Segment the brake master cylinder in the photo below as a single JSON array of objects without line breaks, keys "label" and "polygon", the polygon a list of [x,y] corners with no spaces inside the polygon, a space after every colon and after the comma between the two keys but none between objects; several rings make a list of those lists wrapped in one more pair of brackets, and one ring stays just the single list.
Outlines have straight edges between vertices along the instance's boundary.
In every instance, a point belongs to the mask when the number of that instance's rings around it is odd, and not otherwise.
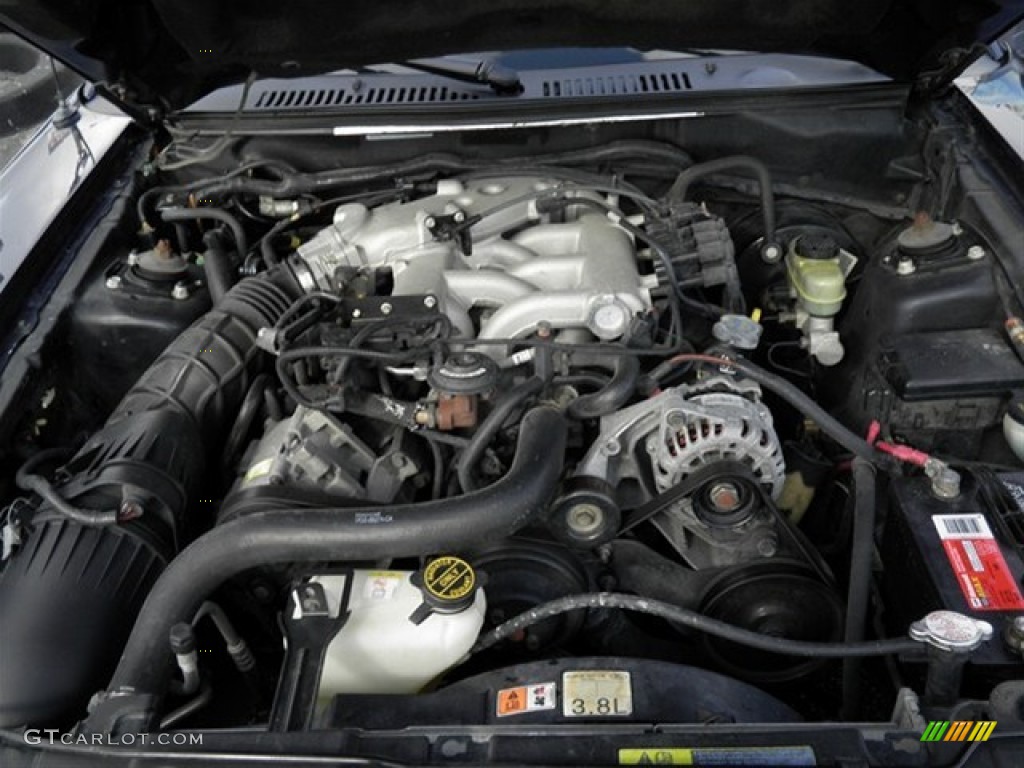
[{"label": "brake master cylinder", "polygon": [[834,366],[843,359],[844,349],[833,321],[840,310],[846,295],[846,279],[858,260],[853,255],[841,249],[833,239],[827,235],[807,234],[796,238],[791,242],[785,261],[790,290],[797,303],[792,319],[801,331],[810,354],[823,366]]}]

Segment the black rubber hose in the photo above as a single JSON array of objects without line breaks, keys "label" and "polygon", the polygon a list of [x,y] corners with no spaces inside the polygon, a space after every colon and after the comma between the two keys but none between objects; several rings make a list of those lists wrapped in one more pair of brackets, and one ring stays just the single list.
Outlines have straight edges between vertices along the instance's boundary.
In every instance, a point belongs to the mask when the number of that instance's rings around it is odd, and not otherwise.
[{"label": "black rubber hose", "polygon": [[586,387],[594,389],[600,389],[607,385],[610,377],[595,372],[583,371],[579,371],[571,374],[565,375],[554,376],[550,384],[557,386]]},{"label": "black rubber hose", "polygon": [[[148,707],[163,694],[173,659],[167,639],[171,627],[179,621],[189,621],[209,594],[227,580],[248,569],[265,565],[366,561],[411,557],[462,550],[507,537],[523,527],[545,510],[557,486],[562,469],[568,427],[563,416],[554,408],[543,406],[532,409],[523,417],[514,462],[504,478],[480,491],[454,498],[415,504],[353,508],[285,509],[254,513],[226,523],[199,537],[171,562],[148,595],[109,686],[110,700],[123,718],[125,709],[123,694],[135,693]],[[112,730],[112,723],[92,719],[91,727],[103,732]]]},{"label": "black rubber hose", "polygon": [[627,539],[619,539],[610,544],[612,555],[610,563],[619,589],[688,609],[696,609],[700,603],[702,590],[713,576],[709,576],[683,566],[659,554],[643,543]]},{"label": "black rubber hose", "polygon": [[491,630],[477,642],[472,651],[476,653],[486,650],[529,627],[566,612],[588,608],[628,610],[658,617],[685,627],[755,649],[783,655],[817,658],[871,657],[920,651],[923,644],[908,637],[856,643],[831,643],[799,641],[776,637],[741,628],[668,603],[634,595],[611,593],[589,593],[568,596],[537,606]]},{"label": "black rubber hose", "polygon": [[776,210],[771,175],[766,165],[755,158],[741,155],[722,158],[690,166],[679,174],[667,194],[667,198],[671,201],[680,202],[686,199],[690,185],[699,180],[711,175],[728,171],[745,170],[752,172],[757,178],[759,187],[764,228],[764,244],[776,244]]},{"label": "black rubber hose", "polygon": [[603,388],[594,393],[577,397],[568,407],[567,414],[575,420],[594,419],[614,412],[620,408],[633,396],[639,379],[640,369],[639,359],[635,357],[621,356],[615,359],[612,379]]},{"label": "black rubber hose", "polygon": [[474,475],[474,471],[494,437],[513,412],[530,398],[539,393],[544,387],[543,379],[534,377],[509,393],[497,403],[485,419],[477,428],[470,441],[463,450],[458,460],[457,475],[462,492],[467,493],[475,490],[479,487]]},{"label": "black rubber hose", "polygon": [[736,371],[744,377],[751,379],[778,396],[802,414],[816,423],[820,430],[849,452],[878,466],[886,468],[893,464],[893,460],[877,450],[863,438],[852,431],[832,416],[821,406],[791,382],[743,359],[732,359],[697,353],[684,353],[671,358],[666,366],[659,366],[665,377],[672,370],[672,366],[687,363],[705,363]]},{"label": "black rubber hose", "polygon": [[138,222],[141,231],[146,232],[152,229],[148,220],[148,211],[153,200],[161,195],[166,195],[166,200],[171,200],[175,194],[191,193],[197,185],[207,182],[222,182],[228,179],[250,174],[254,170],[261,168],[273,168],[277,170],[279,178],[286,173],[295,173],[294,169],[289,166],[283,166],[278,160],[264,159],[242,164],[225,173],[220,175],[214,179],[201,180],[191,184],[163,185],[151,188],[141,194],[136,203],[136,210]]},{"label": "black rubber hose", "polygon": [[[844,637],[845,642],[858,642],[864,639],[870,598],[876,512],[876,480],[875,467],[860,458],[853,460],[852,471],[854,496],[853,507],[853,528],[850,569]],[[842,714],[844,719],[851,720],[858,716],[861,697],[861,664],[859,659],[849,658],[843,661],[842,680],[843,691]]]},{"label": "black rubber hose", "polygon": [[241,454],[254,422],[266,400],[265,393],[270,380],[269,375],[261,373],[254,378],[245,395],[238,413],[228,434],[223,453],[222,468],[229,473],[234,467]]},{"label": "black rubber hose", "polygon": [[204,234],[203,241],[206,248],[203,258],[203,266],[212,305],[216,307],[234,284],[234,273],[229,256],[224,247],[220,237],[216,232],[211,231]]},{"label": "black rubber hose", "polygon": [[248,253],[248,243],[243,229],[237,218],[221,209],[209,207],[210,208],[168,208],[160,210],[161,218],[168,223],[209,220],[218,222],[227,226],[231,232],[238,254],[243,257]]}]

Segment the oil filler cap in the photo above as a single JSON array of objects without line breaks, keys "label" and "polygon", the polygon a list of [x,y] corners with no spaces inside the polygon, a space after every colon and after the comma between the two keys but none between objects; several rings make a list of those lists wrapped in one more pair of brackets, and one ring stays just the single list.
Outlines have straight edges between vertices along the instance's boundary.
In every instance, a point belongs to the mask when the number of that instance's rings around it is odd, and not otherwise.
[{"label": "oil filler cap", "polygon": [[462,612],[473,605],[480,582],[474,569],[467,561],[455,556],[441,556],[430,561],[423,569],[412,576],[410,581],[421,591],[424,601],[409,618],[415,624],[422,623],[431,613],[446,614],[454,614]]}]

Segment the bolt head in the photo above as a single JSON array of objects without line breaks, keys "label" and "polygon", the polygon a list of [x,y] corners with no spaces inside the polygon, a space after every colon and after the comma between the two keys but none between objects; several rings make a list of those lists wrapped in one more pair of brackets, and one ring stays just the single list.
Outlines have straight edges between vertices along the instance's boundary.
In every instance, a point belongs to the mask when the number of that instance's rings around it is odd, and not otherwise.
[{"label": "bolt head", "polygon": [[616,456],[621,450],[621,445],[616,439],[611,439],[604,443],[601,448],[602,453],[607,456]]},{"label": "bolt head", "polygon": [[466,214],[462,211],[456,211],[453,215],[453,220],[457,223],[463,223],[466,219]]},{"label": "bolt head", "polygon": [[177,282],[173,288],[171,294],[172,298],[176,300],[183,300],[188,299],[190,295],[189,286],[183,282]]},{"label": "bolt head", "polygon": [[968,259],[974,261],[980,260],[984,258],[986,254],[986,251],[984,247],[980,245],[974,245],[969,247],[966,254]]},{"label": "bolt head", "polygon": [[393,305],[387,302],[385,302],[380,305],[380,312],[384,315],[390,315],[393,310]]},{"label": "bolt head", "polygon": [[424,298],[423,303],[426,308],[431,309],[435,308],[437,305],[437,298],[431,295],[429,295]]},{"label": "bolt head", "polygon": [[603,514],[601,509],[593,504],[581,503],[572,507],[567,516],[567,523],[570,529],[575,533],[584,535],[593,533],[601,528],[603,521]]},{"label": "bolt head", "polygon": [[961,490],[961,478],[960,474],[942,462],[932,460],[925,465],[925,475],[931,479],[931,491],[936,497],[947,500],[959,497]]},{"label": "bolt head", "polygon": [[360,308],[354,308],[351,313],[352,318],[357,318],[361,317],[362,313]]},{"label": "bolt head", "polygon": [[424,225],[429,229],[433,229],[436,225],[436,219],[431,216],[424,219]]},{"label": "bolt head", "polygon": [[767,263],[772,264],[776,263],[782,258],[782,250],[777,244],[771,243],[766,245],[762,248],[761,255],[762,259]]},{"label": "bolt head", "polygon": [[721,482],[714,485],[709,492],[709,498],[718,510],[725,512],[730,512],[736,509],[741,502],[739,489],[733,483]]},{"label": "bolt head", "polygon": [[913,274],[916,270],[916,266],[912,260],[908,258],[903,258],[898,262],[896,272],[900,275],[908,275]]},{"label": "bolt head", "polygon": [[122,279],[119,275],[114,275],[107,278],[105,282],[105,286],[110,290],[117,290],[121,287],[122,283]]},{"label": "bolt head", "polygon": [[759,554],[764,557],[773,557],[778,551],[778,543],[777,538],[773,535],[769,534],[759,539],[756,546]]}]

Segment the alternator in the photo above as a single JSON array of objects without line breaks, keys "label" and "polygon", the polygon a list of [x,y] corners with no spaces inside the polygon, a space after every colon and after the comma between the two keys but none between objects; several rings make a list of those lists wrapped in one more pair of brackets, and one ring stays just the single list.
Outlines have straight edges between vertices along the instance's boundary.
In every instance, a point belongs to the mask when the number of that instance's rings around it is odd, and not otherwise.
[{"label": "alternator", "polygon": [[576,474],[599,477],[617,488],[624,480],[642,481],[648,463],[657,492],[667,490],[698,469],[722,461],[735,461],[746,465],[774,498],[781,492],[785,469],[781,446],[774,429],[771,413],[760,401],[760,389],[755,382],[738,381],[728,376],[716,376],[693,384],[669,389],[645,401],[604,418],[600,436],[579,466]]}]

